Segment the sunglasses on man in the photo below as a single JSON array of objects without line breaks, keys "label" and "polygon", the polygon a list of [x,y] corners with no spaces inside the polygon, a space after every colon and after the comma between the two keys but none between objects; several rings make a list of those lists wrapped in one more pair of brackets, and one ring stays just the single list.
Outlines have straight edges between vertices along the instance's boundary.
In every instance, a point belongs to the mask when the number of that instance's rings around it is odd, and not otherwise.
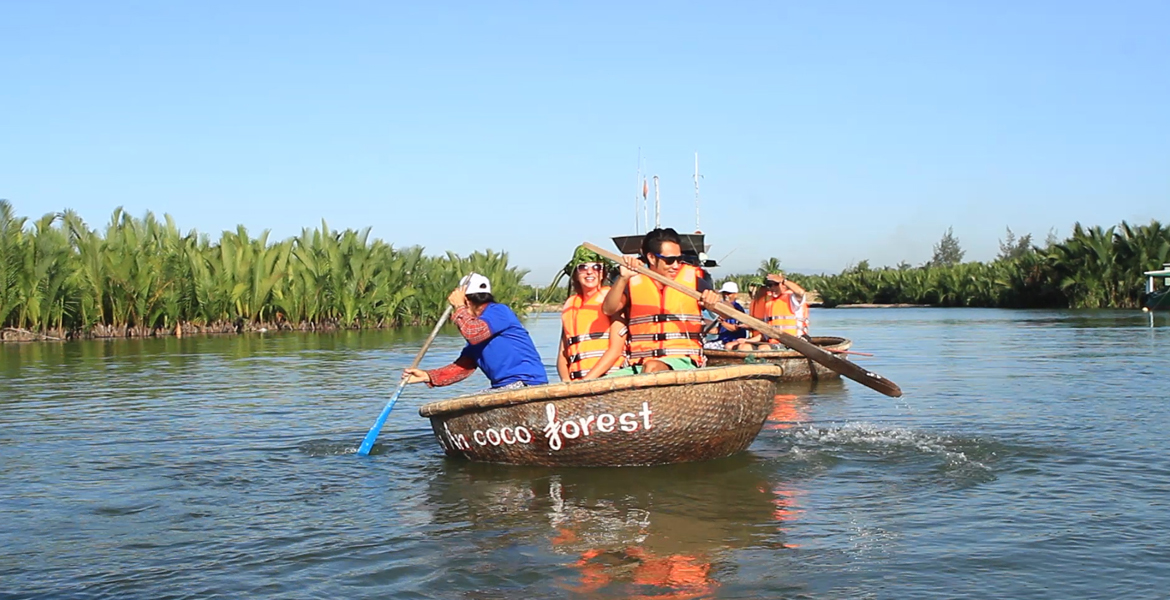
[{"label": "sunglasses on man", "polygon": [[672,265],[681,260],[683,256],[679,255],[671,255],[671,256],[654,253],[654,257],[655,256],[661,261],[662,261],[667,265]]}]

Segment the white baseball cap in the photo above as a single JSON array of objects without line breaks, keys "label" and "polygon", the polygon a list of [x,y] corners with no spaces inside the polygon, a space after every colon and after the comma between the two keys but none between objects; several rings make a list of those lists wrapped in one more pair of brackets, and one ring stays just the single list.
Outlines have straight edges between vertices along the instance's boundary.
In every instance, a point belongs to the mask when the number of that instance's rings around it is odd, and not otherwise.
[{"label": "white baseball cap", "polygon": [[721,293],[739,294],[739,289],[737,284],[733,281],[728,281],[723,284],[720,290]]},{"label": "white baseball cap", "polygon": [[491,293],[491,284],[487,277],[476,273],[471,273],[463,278],[460,283],[461,286],[465,286],[465,294],[480,293]]}]

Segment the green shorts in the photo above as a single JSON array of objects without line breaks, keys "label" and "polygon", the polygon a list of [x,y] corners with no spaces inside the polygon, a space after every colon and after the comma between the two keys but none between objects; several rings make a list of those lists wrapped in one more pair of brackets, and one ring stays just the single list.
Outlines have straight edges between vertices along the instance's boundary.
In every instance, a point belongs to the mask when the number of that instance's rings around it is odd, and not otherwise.
[{"label": "green shorts", "polygon": [[[677,356],[673,357],[662,357],[654,359],[663,362],[672,370],[689,370],[698,368],[694,361],[690,358],[683,356]],[[604,377],[614,377],[634,375],[642,372],[642,365],[637,365],[618,369],[611,369]]]}]

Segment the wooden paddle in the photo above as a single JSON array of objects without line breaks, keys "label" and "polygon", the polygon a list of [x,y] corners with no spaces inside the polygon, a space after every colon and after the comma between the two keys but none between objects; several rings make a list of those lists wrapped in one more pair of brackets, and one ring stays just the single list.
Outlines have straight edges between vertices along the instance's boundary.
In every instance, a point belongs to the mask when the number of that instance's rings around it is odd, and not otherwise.
[{"label": "wooden paddle", "polygon": [[[806,357],[846,377],[891,397],[900,397],[903,393],[895,383],[852,362],[838,357],[807,341],[783,332],[768,325],[763,321],[739,311],[721,301],[709,310],[726,318],[735,319],[751,328],[777,340]],[[700,293],[640,265],[636,265],[634,269],[637,273],[651,278],[662,284],[673,288],[697,300],[701,298]],[[586,242],[584,246],[602,256],[621,265],[625,264],[621,256],[609,252],[593,244]]]},{"label": "wooden paddle", "polygon": [[[407,384],[407,379],[404,373],[396,390],[363,440],[357,452],[360,457],[368,455],[392,409]],[[409,368],[416,369],[438,333],[453,311],[453,307],[449,303],[446,309],[423,344]]]},{"label": "wooden paddle", "polygon": [[700,334],[704,338],[711,333],[710,332],[719,324],[719,319],[714,319],[713,321],[704,327]]},{"label": "wooden paddle", "polygon": [[706,337],[714,330],[716,326],[720,324],[720,320],[717,318],[712,320],[712,322],[706,325],[700,334],[701,338],[705,340]]}]

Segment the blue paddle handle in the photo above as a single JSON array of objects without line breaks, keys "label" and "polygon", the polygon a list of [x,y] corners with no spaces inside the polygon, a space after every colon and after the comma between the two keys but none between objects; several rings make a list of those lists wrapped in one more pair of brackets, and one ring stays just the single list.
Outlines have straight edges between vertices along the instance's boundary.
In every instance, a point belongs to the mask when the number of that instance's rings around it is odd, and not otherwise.
[{"label": "blue paddle handle", "polygon": [[[405,376],[400,382],[396,390],[365,437],[357,452],[358,456],[367,456],[371,450],[394,405],[406,386]],[[441,328],[453,311],[453,307],[449,304],[411,364],[410,369],[416,369]]]},{"label": "blue paddle handle", "polygon": [[363,440],[357,452],[358,456],[364,456],[368,455],[374,444],[394,405],[406,386],[406,380],[404,377],[400,382],[395,392],[390,399]]}]

